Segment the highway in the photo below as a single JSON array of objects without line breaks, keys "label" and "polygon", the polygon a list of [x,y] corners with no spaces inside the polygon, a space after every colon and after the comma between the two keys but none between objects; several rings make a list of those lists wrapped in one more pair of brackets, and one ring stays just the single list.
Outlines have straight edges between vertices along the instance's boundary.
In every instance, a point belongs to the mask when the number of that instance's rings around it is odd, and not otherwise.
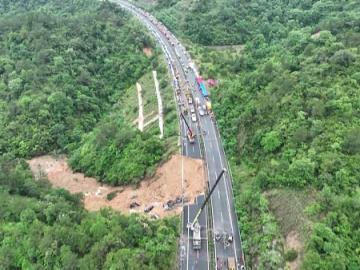
[{"label": "highway", "polygon": [[200,208],[205,199],[205,195],[199,195],[196,199],[194,204],[190,204],[183,206],[182,229],[184,236],[182,239],[183,242],[180,248],[184,247],[183,256],[180,252],[180,269],[187,269],[191,270],[202,269],[209,269],[209,261],[207,237],[207,220],[206,222],[207,213],[206,209],[202,212],[199,218],[199,222],[202,226],[201,231],[201,250],[194,252],[192,248],[192,242],[191,231],[187,225],[192,222],[196,214]]},{"label": "highway", "polygon": [[[208,240],[214,242],[216,269],[228,269],[226,262],[228,257],[235,257],[237,268],[241,270],[245,268],[241,243],[239,228],[233,201],[232,182],[230,173],[225,173],[222,179],[211,197],[212,219],[214,235],[220,236]],[[149,30],[154,36],[161,46],[167,60],[169,71],[172,75],[174,89],[176,90],[180,84],[182,91],[186,83],[190,87],[194,99],[198,99],[201,104],[205,104],[206,100],[199,91],[195,79],[198,74],[198,72],[186,50],[174,36],[160,23],[155,18],[138,8],[124,1],[118,0],[112,0],[134,14]],[[186,133],[187,129],[182,119],[180,124],[181,132],[182,153],[186,156],[196,158],[203,158],[206,164],[206,170],[210,187],[215,183],[217,177],[223,168],[229,169],[215,120],[209,115],[200,116],[197,111],[197,122],[188,121],[192,129],[196,134],[196,140],[194,144],[190,144],[186,138]],[[183,207],[183,236],[181,240],[183,245],[180,252],[184,257],[180,264],[180,269],[209,269],[209,262],[208,245],[206,237],[207,224],[205,212],[201,214],[200,223],[204,239],[200,253],[191,249],[191,231],[184,225],[194,217],[199,206],[199,201],[203,200],[203,197],[198,197],[196,203]],[[180,94],[174,94],[179,106],[178,112],[188,105],[183,90]],[[233,241],[225,241],[232,236]],[[201,141],[203,144],[203,153],[200,145]],[[176,80],[176,74],[180,76]]]}]

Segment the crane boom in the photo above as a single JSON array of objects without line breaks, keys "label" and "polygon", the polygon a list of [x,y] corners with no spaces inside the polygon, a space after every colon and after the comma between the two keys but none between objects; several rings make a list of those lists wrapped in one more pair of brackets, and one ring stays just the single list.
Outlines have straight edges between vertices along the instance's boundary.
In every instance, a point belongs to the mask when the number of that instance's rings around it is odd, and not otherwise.
[{"label": "crane boom", "polygon": [[203,203],[196,215],[193,222],[191,223],[190,227],[193,228],[195,227],[195,225],[198,221],[198,219],[200,215],[206,204],[210,198],[211,195],[215,189],[217,185],[221,179],[222,175],[226,172],[226,169],[224,168],[219,175],[215,183],[212,187],[209,193]]},{"label": "crane boom", "polygon": [[191,136],[192,136],[192,131],[185,118],[183,114],[184,113],[181,113],[181,117],[182,117],[186,125]]}]

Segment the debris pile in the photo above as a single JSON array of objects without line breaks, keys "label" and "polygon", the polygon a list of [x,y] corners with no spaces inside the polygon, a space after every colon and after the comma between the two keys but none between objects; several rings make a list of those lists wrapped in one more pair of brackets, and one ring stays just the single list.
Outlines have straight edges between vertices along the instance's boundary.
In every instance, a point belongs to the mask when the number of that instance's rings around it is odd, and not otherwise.
[{"label": "debris pile", "polygon": [[[204,187],[205,183],[203,162],[201,160],[184,157],[180,155],[174,155],[170,159],[157,169],[155,176],[149,179],[142,181],[138,187],[131,186],[119,187],[112,187],[100,183],[94,178],[86,177],[82,174],[73,172],[69,167],[64,157],[57,158],[49,156],[41,156],[28,161],[33,174],[39,178],[43,177],[47,177],[54,187],[58,187],[66,189],[73,193],[84,192],[84,204],[85,208],[92,211],[96,211],[105,207],[110,207],[125,213],[145,213],[154,219],[176,214],[180,214],[182,202],[186,203],[193,200],[198,195],[204,192]],[[182,179],[182,160],[184,170]]]}]

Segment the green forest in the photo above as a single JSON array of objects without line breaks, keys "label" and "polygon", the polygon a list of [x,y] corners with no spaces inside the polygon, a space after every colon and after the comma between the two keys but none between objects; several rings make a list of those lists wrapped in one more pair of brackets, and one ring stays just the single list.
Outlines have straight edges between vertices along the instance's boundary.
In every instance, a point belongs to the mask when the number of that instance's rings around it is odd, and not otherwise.
[{"label": "green forest", "polygon": [[[183,41],[205,78],[216,78],[220,85],[210,89],[215,114],[232,171],[236,208],[239,220],[247,269],[286,269],[288,262],[297,262],[302,270],[360,270],[360,2],[356,0],[251,0],[161,0],[155,1],[135,0],[132,2],[149,10]],[[175,262],[179,220],[175,218],[152,221],[137,215],[126,216],[107,209],[91,213],[84,210],[81,195],[72,195],[61,189],[52,189],[46,180],[34,181],[25,159],[44,154],[66,154],[73,169],[113,185],[137,183],[145,176],[151,175],[158,163],[166,158],[172,138],[176,133],[176,115],[171,107],[166,108],[167,122],[171,127],[162,141],[154,127],[141,134],[128,120],[123,96],[134,83],[153,69],[164,75],[166,70],[159,59],[160,53],[145,29],[136,20],[112,3],[92,0],[2,0],[0,9],[0,269],[172,269]],[[290,247],[289,235],[296,235],[297,248]],[[149,58],[141,51],[147,46],[155,52]],[[170,89],[164,79],[161,86]]]},{"label": "green forest", "polygon": [[88,213],[82,206],[82,195],[72,195],[62,189],[51,189],[47,181],[34,181],[25,161],[16,161],[1,157],[0,164],[0,269],[62,269],[66,270],[79,269],[114,269],[119,270],[128,269],[167,270],[172,268],[176,258],[176,248],[178,236],[178,218],[170,218],[150,222],[147,218],[137,215],[124,216],[109,209],[103,209],[99,212]]},{"label": "green forest", "polygon": [[[157,16],[172,31],[182,39],[200,68],[202,75],[220,80],[219,87],[210,90],[216,116],[234,176],[235,199],[248,269],[284,269],[287,261],[292,261],[298,257],[301,269],[310,270],[344,269],[351,270],[360,269],[360,59],[360,2],[355,0],[346,1],[314,0],[291,1],[279,0],[238,0],[170,1],[160,0],[155,3],[142,0],[132,2],[144,7]],[[295,232],[301,247],[298,251],[289,248],[286,237]]]},{"label": "green forest", "polygon": [[[25,0],[11,1],[3,0],[0,5],[0,235],[0,269],[150,269],[172,269],[176,260],[177,240],[179,236],[178,218],[169,218],[156,221],[137,215],[123,215],[108,209],[90,213],[84,209],[82,194],[73,195],[62,189],[53,189],[46,179],[35,181],[25,160],[44,154],[67,154],[73,168],[113,185],[138,183],[144,176],[152,174],[158,162],[165,159],[177,133],[176,122],[171,104],[165,108],[165,122],[168,126],[163,140],[159,140],[159,132],[151,127],[141,134],[123,113],[127,107],[123,99],[124,93],[142,77],[153,69],[158,70],[161,89],[169,89],[167,71],[160,59],[160,53],[142,25],[114,4],[92,0]],[[143,52],[143,48],[151,48],[153,53],[147,57]]]},{"label": "green forest", "polygon": [[[123,93],[145,74],[156,68],[165,79],[168,73],[160,59],[160,53],[142,25],[123,10],[108,2],[100,3],[94,0],[72,1],[53,0],[49,1],[24,1],[5,1],[0,8],[0,78],[0,155],[4,154],[13,158],[29,158],[49,153],[70,155],[71,167],[113,185],[136,183],[145,176],[152,173],[157,163],[165,158],[163,150],[172,140],[161,141],[153,130],[141,134],[125,120],[121,110],[126,105],[122,101]],[[153,55],[148,57],[142,52],[143,48],[153,48]],[[177,133],[173,127],[166,135],[167,139]],[[162,87],[169,89],[170,85],[163,79]],[[172,117],[167,124],[171,124],[177,118]],[[168,106],[167,114],[175,108]]]}]

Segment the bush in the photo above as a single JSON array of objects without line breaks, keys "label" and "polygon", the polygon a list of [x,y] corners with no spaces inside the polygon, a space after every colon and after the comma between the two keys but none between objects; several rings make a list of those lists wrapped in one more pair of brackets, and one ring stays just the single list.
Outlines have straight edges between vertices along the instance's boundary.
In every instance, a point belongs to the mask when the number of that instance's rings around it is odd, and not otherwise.
[{"label": "bush", "polygon": [[298,252],[296,250],[292,249],[290,250],[288,250],[285,254],[285,260],[290,262],[294,261],[297,257],[298,256]]},{"label": "bush", "polygon": [[281,141],[279,135],[276,131],[270,131],[272,132],[268,132],[263,138],[262,137],[261,144],[266,152],[271,152],[275,150],[281,145]]},{"label": "bush", "polygon": [[107,196],[106,196],[108,201],[110,201],[116,197],[118,192],[119,191],[114,191],[109,193],[108,192]]}]

